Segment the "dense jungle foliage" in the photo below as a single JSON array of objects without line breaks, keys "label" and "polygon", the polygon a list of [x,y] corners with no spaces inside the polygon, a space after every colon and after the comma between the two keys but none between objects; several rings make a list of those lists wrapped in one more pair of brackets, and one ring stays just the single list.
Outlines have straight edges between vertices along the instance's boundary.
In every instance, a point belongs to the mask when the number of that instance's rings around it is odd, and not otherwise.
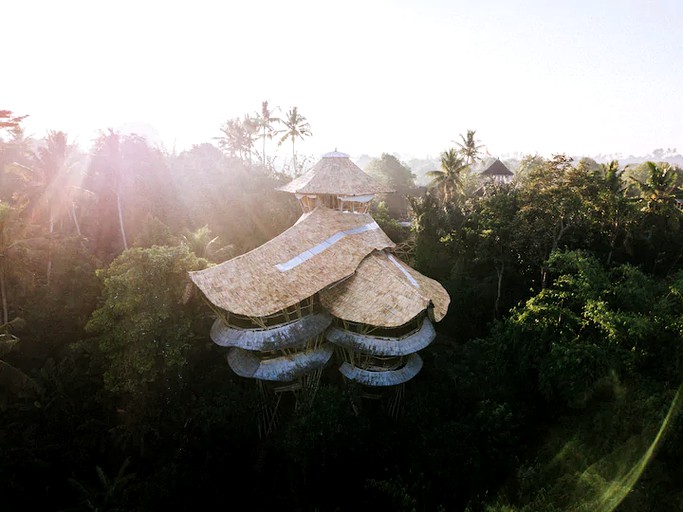
[{"label": "dense jungle foliage", "polygon": [[[680,204],[683,173],[676,167],[651,162],[627,168],[583,159],[526,157],[509,184],[479,183],[469,170],[479,157],[465,137],[460,149],[444,152],[441,169],[432,173],[434,186],[411,202],[413,232],[397,223],[381,203],[375,212],[380,224],[406,249],[402,256],[446,287],[453,300],[435,343],[423,351],[424,369],[405,388],[398,415],[388,413],[382,402],[361,398],[359,389],[344,384],[334,366],[327,369],[314,402],[296,410],[285,401],[278,424],[269,437],[258,436],[259,390],[255,383],[231,373],[223,350],[208,339],[213,316],[191,285],[186,274],[257,247],[294,223],[301,211],[292,196],[273,190],[291,178],[275,171],[266,155],[266,127],[251,130],[255,142],[263,132],[263,146],[243,148],[234,134],[246,129],[237,119],[226,125],[220,147],[205,143],[177,154],[156,149],[141,137],[106,131],[83,153],[58,131],[37,142],[24,137],[20,120],[4,110],[0,130],[0,492],[3,510],[200,510],[214,505],[241,510],[333,510],[608,511],[683,510],[683,426],[679,397],[683,371],[683,228]],[[401,184],[411,185],[410,170],[385,155],[371,166],[374,176],[399,168]]]}]

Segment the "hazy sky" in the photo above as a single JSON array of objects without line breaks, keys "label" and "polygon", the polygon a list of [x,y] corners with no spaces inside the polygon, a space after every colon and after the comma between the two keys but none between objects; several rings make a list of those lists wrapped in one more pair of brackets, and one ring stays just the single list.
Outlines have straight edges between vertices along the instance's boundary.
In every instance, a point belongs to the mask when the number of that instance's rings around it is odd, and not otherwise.
[{"label": "hazy sky", "polygon": [[346,0],[339,2],[287,0],[201,1],[70,1],[6,0],[0,3],[0,107],[31,116],[24,122],[28,132],[41,137],[47,129],[63,129],[87,148],[97,130],[132,123],[150,123],[167,146],[185,147],[219,136],[219,127],[226,119],[259,110],[263,99],[284,109],[296,105],[311,124],[314,136],[299,146],[303,153],[317,155],[335,148],[353,155],[395,152],[405,157],[437,155],[462,133],[473,128],[492,154],[523,152],[586,154],[606,153],[645,154],[657,147],[676,147],[683,152],[683,4],[680,0],[517,1],[398,1]]}]

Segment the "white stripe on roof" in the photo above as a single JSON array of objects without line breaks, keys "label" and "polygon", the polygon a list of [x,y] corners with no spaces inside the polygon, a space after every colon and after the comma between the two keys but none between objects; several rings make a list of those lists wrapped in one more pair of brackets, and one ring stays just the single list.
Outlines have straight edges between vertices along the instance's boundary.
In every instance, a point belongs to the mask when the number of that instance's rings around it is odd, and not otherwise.
[{"label": "white stripe on roof", "polygon": [[303,252],[286,262],[274,265],[281,273],[292,269],[298,266],[314,256],[321,253],[333,245],[340,240],[349,235],[354,235],[373,230],[379,229],[378,223],[374,222],[355,228],[338,232],[322,242]]},{"label": "white stripe on roof", "polygon": [[389,259],[406,277],[414,287],[419,288],[420,286],[419,284],[406,270],[395,258],[392,254],[388,254],[387,255]]}]

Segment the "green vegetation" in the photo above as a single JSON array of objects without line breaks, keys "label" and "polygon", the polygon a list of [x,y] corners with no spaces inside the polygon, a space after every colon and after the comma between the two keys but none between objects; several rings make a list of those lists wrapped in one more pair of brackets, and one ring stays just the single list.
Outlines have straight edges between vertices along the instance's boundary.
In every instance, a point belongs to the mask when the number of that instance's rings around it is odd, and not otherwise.
[{"label": "green vegetation", "polygon": [[[219,503],[261,510],[339,510],[602,511],[683,510],[683,417],[681,413],[683,366],[683,225],[679,208],[683,175],[679,168],[654,162],[627,168],[585,160],[575,163],[565,156],[523,158],[512,184],[479,183],[464,187],[467,168],[478,159],[479,147],[471,129],[456,149],[446,151],[426,195],[411,198],[412,233],[398,223],[385,203],[377,203],[372,214],[396,242],[411,240],[409,256],[420,271],[443,282],[453,300],[435,343],[423,351],[424,370],[408,384],[396,418],[353,386],[343,386],[334,367],[325,371],[315,402],[296,410],[285,395],[277,428],[266,438],[258,437],[259,387],[231,373],[223,350],[208,339],[212,314],[192,287],[186,274],[259,246],[294,223],[300,211],[291,196],[273,191],[287,178],[274,171],[266,143],[275,137],[288,142],[311,134],[309,126],[294,107],[286,114],[287,132],[278,133],[279,122],[264,101],[259,115],[226,123],[217,146],[203,143],[179,154],[164,152],[137,136],[104,131],[86,156],[59,131],[38,142],[25,138],[21,130],[22,116],[0,110],[0,491],[4,510],[198,510]],[[372,171],[393,187],[412,187],[411,168],[386,153],[372,164]]]}]

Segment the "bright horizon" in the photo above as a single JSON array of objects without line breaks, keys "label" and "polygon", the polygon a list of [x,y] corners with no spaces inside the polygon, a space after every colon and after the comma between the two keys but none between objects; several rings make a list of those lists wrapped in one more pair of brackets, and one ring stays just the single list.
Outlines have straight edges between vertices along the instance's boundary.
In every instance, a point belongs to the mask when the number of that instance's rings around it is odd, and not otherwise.
[{"label": "bright horizon", "polygon": [[[599,1],[588,7],[571,2],[471,2],[352,1],[336,4],[310,1],[194,2],[58,2],[27,0],[0,7],[3,24],[3,79],[0,83],[0,107],[28,117],[24,123],[27,133],[41,138],[48,129],[63,130],[86,149],[99,130],[140,124],[153,126],[165,147],[182,150],[220,135],[219,127],[228,119],[259,111],[262,100],[284,111],[295,105],[311,124],[313,136],[297,143],[298,154],[319,155],[337,148],[351,155],[397,153],[404,158],[436,156],[468,129],[477,129],[477,137],[493,155],[564,152],[572,155],[621,154],[646,155],[656,148],[683,148],[683,43],[678,31],[683,24],[683,5],[674,1]],[[288,158],[288,144],[279,150],[280,159]]]}]

